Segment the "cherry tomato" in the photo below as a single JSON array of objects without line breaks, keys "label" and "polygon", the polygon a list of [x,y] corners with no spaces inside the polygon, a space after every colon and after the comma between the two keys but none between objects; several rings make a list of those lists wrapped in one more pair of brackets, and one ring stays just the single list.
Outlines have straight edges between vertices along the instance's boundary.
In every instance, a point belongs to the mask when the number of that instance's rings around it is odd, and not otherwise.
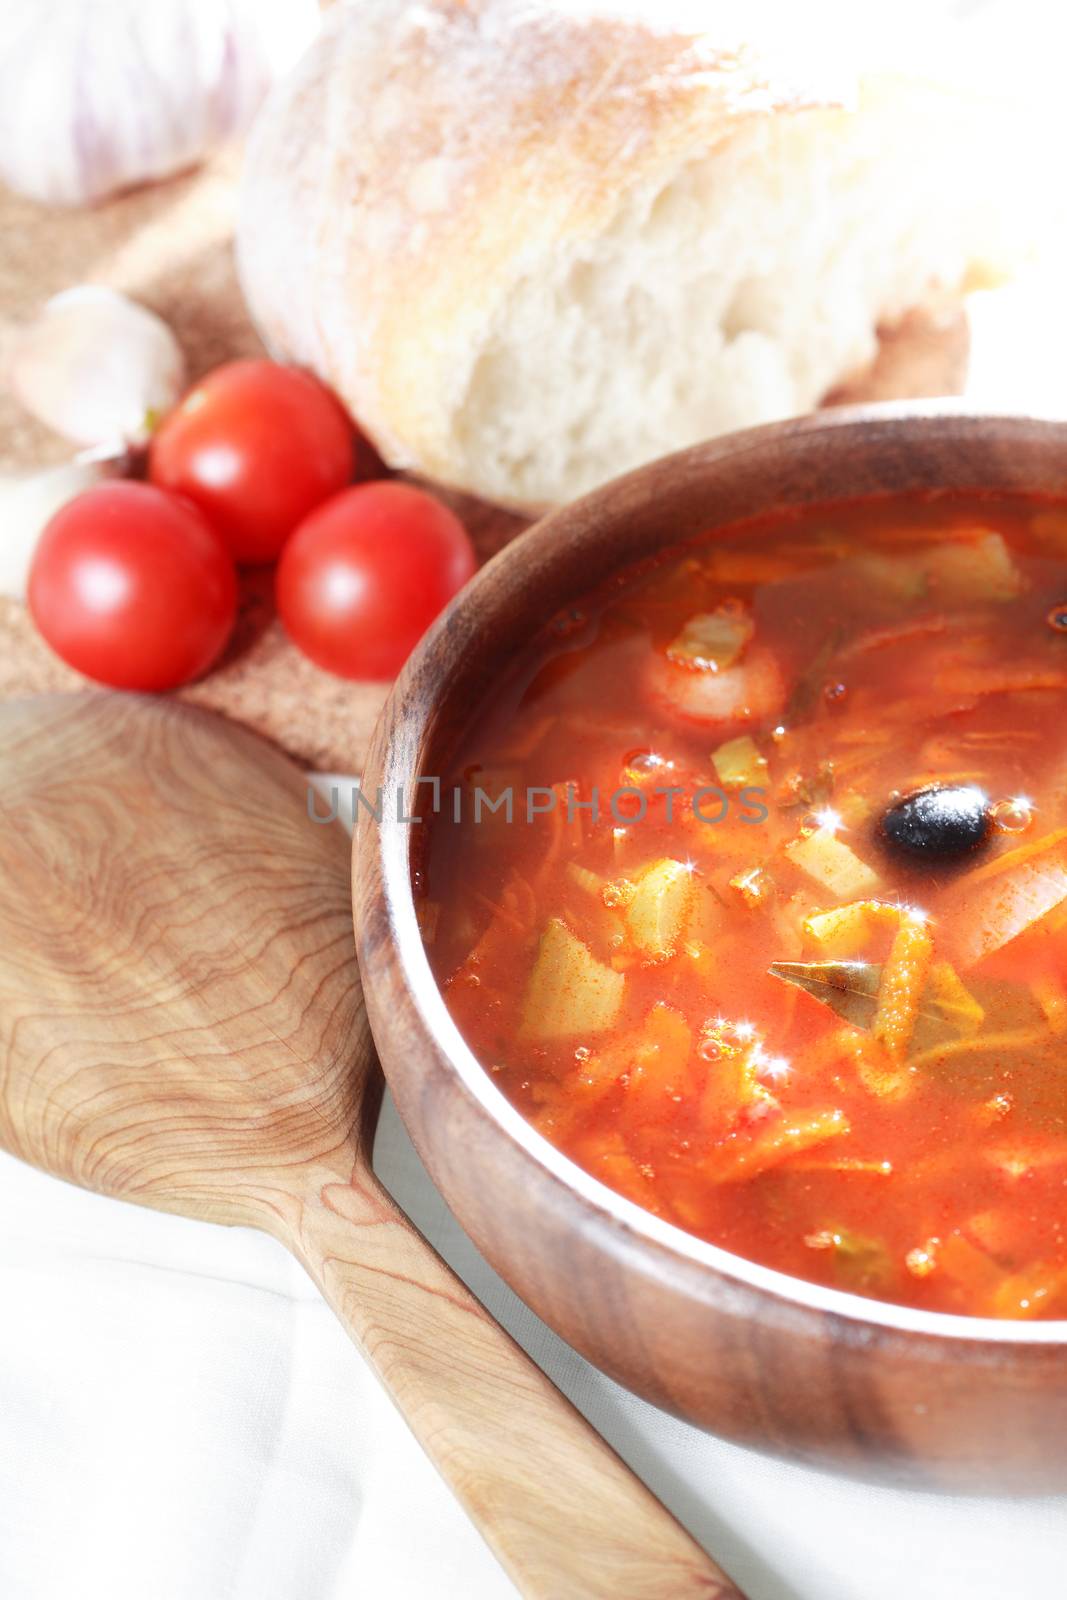
[{"label": "cherry tomato", "polygon": [[299,648],[319,666],[342,677],[385,679],[396,673],[430,623],[476,569],[474,550],[462,525],[450,510],[426,493],[400,482],[378,482],[347,489],[311,514],[295,532],[284,549],[276,574],[277,606],[285,628]]},{"label": "cherry tomato", "polygon": [[60,509],[43,530],[31,567],[28,592],[29,608],[44,639],[63,660],[87,676],[117,688],[157,691],[174,687],[201,675],[220,654],[233,628],[238,598],[233,560],[223,542],[196,507],[147,484],[122,482],[94,486]]},{"label": "cherry tomato", "polygon": [[355,433],[346,413],[330,391],[304,371],[263,360],[241,360],[220,367],[196,385],[156,431],[150,447],[149,476],[157,486],[182,493],[199,506],[225,540],[239,563],[273,562],[292,530],[313,508],[351,482],[355,464]]}]

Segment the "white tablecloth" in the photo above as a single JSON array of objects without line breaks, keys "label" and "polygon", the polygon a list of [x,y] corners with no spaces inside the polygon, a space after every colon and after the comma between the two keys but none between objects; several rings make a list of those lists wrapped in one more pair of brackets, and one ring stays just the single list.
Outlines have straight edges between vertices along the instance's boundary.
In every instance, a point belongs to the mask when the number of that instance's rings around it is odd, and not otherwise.
[{"label": "white tablecloth", "polygon": [[[302,1269],[266,1237],[157,1214],[85,1194],[0,1156],[0,1595],[3,1600],[508,1600],[515,1591],[419,1450]],[[967,1501],[880,1489],[783,1464],[710,1438],[633,1398],[579,1359],[523,1306],[481,1260],[440,1200],[387,1102],[376,1163],[395,1195],[479,1296],[756,1600],[1018,1600],[1065,1593],[1067,1498]]]}]

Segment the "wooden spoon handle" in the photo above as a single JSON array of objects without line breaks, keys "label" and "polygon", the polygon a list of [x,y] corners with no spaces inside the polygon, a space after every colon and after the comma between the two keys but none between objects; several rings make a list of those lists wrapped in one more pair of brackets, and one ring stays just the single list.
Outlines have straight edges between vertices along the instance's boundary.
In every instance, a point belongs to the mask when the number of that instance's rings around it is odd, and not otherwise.
[{"label": "wooden spoon handle", "polygon": [[351,1182],[325,1181],[301,1212],[289,1242],[379,1376],[421,1444],[525,1597],[536,1600],[743,1600],[738,1589],[455,1276],[367,1170],[358,1170]]}]

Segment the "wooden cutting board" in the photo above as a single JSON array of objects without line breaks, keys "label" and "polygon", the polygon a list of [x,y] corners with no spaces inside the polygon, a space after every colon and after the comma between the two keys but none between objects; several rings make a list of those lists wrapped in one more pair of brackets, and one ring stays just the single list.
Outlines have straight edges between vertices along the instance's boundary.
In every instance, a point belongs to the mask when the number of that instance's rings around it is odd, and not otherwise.
[{"label": "wooden cutting board", "polygon": [[[77,283],[104,283],[136,297],[167,319],[183,346],[193,378],[224,360],[263,351],[244,309],[232,261],[232,230],[240,153],[234,151],[197,172],[83,211],[40,207],[0,189],[0,365],[12,328],[32,315],[45,298]],[[274,739],[299,760],[317,769],[358,773],[387,685],[340,681],[318,670],[288,643],[273,613],[269,572],[246,576],[239,624],[224,661],[207,679],[180,692],[181,698],[222,712]],[[874,369],[833,396],[836,401],[959,393],[966,373],[968,339],[965,320],[955,312],[943,318],[915,317],[884,337]],[[38,638],[22,605],[0,596],[0,700],[51,690],[79,692],[86,682],[55,659]],[[70,447],[29,418],[0,384],[0,472],[41,466],[68,456]],[[445,494],[468,528],[483,560],[527,526],[525,520],[466,497]]]}]

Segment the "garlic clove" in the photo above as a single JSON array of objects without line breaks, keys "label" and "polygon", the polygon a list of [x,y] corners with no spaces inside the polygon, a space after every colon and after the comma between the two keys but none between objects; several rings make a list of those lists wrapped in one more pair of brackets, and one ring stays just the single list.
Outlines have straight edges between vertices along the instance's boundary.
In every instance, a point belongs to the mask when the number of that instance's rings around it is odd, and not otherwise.
[{"label": "garlic clove", "polygon": [[67,290],[49,300],[34,319],[13,336],[6,370],[12,390],[23,406],[53,430],[78,444],[144,443],[154,420],[174,406],[185,388],[185,362],[180,346],[166,323],[142,305],[104,286],[87,285]]},{"label": "garlic clove", "polygon": [[158,181],[192,167],[247,126],[272,84],[293,65],[321,26],[319,0],[57,0],[0,0],[0,177],[15,190],[46,204],[86,205],[145,182]]},{"label": "garlic clove", "polygon": [[25,599],[30,567],[41,534],[53,515],[78,494],[107,479],[123,476],[129,470],[130,458],[125,450],[106,447],[80,453],[68,462],[32,473],[0,477],[0,593],[21,600]]}]

